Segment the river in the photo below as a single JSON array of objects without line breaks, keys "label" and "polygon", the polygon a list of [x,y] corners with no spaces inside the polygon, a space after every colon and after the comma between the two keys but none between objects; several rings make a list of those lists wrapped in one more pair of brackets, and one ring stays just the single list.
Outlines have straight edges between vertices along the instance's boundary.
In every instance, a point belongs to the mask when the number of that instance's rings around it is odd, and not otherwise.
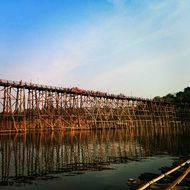
[{"label": "river", "polygon": [[127,129],[123,129],[113,130],[114,129],[91,131],[87,130],[81,131],[44,131],[42,132],[36,131],[28,133],[22,133],[0,134],[0,189],[11,189],[28,190],[32,189],[45,190],[51,189],[56,190],[90,190],[124,190],[129,189],[127,182],[129,178],[137,178],[141,173],[146,172],[160,173],[159,168],[163,166],[169,166],[174,160],[180,156],[187,156],[190,152],[190,131],[188,126],[179,125],[171,127],[154,127],[150,126],[136,127],[131,127]]}]

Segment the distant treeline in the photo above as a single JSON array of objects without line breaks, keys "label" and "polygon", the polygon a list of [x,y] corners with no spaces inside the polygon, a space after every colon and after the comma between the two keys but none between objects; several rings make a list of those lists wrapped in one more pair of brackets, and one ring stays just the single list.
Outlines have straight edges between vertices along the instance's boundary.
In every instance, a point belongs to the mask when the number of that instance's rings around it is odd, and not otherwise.
[{"label": "distant treeline", "polygon": [[187,87],[183,90],[185,91],[181,91],[173,94],[170,93],[165,96],[161,97],[159,96],[154,97],[154,100],[157,101],[163,101],[171,103],[190,103],[190,87]]}]

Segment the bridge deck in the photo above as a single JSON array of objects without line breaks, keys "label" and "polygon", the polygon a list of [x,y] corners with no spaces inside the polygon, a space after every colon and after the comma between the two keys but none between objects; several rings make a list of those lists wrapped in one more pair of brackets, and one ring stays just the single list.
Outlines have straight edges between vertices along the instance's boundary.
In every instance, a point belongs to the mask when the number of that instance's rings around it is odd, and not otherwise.
[{"label": "bridge deck", "polygon": [[[9,86],[17,88],[24,88],[30,90],[49,91],[54,92],[71,94],[78,95],[86,96],[97,97],[101,98],[101,97],[109,99],[116,99],[138,101],[148,102],[146,101],[157,102],[153,100],[152,99],[136,97],[126,96],[122,94],[118,95],[112,94],[108,94],[107,92],[103,92],[88,90],[81,89],[77,87],[69,88],[65,88],[53,86],[43,85],[31,83],[24,82],[20,81],[16,81],[6,80],[0,79],[0,86],[9,87]],[[167,103],[165,102],[164,102],[162,103]]]}]

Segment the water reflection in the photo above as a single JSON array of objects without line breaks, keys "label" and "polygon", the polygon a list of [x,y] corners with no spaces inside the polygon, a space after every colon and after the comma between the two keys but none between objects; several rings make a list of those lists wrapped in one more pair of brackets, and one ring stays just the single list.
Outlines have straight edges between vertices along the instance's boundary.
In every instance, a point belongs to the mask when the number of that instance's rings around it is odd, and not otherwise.
[{"label": "water reflection", "polygon": [[112,169],[111,164],[116,163],[125,163],[158,154],[181,155],[188,154],[190,150],[190,143],[188,142],[190,134],[189,129],[182,126],[176,126],[167,128],[159,127],[143,127],[114,130],[80,131],[64,132],[66,131],[42,132],[33,132],[25,134],[0,134],[0,167],[1,165],[0,181],[1,185],[12,185],[16,183],[31,183],[36,179],[41,179],[48,180],[55,177],[54,174],[63,173],[67,175],[81,174],[88,171],[97,171],[101,170]]}]

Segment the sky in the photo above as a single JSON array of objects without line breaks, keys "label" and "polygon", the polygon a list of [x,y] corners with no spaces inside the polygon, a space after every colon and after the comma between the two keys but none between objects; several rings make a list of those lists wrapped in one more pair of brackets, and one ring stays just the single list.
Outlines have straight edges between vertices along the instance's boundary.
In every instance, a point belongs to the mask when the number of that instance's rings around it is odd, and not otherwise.
[{"label": "sky", "polygon": [[24,81],[55,86],[70,87],[79,87],[83,89],[97,90],[117,94],[122,93],[129,96],[152,98],[157,95],[161,96],[179,91],[190,85],[190,0],[52,0],[0,0],[0,78],[9,80]]}]

